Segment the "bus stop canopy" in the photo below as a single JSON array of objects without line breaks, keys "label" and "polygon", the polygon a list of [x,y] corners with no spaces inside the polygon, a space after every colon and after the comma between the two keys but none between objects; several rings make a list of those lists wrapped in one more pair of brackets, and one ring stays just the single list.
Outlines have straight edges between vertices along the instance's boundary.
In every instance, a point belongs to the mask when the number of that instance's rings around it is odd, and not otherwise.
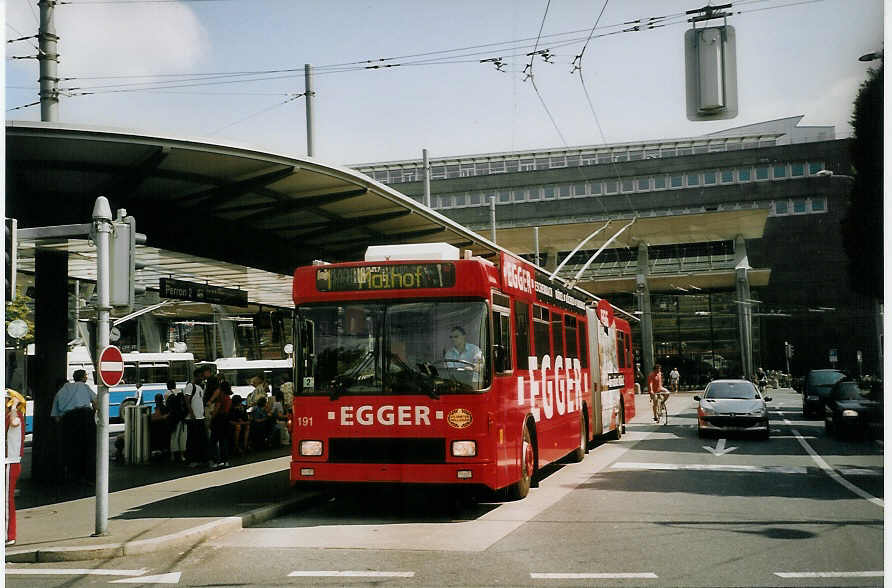
[{"label": "bus stop canopy", "polygon": [[[124,209],[136,219],[137,232],[147,234],[147,243],[137,249],[137,284],[152,290],[163,276],[247,290],[250,303],[291,307],[291,275],[296,267],[318,260],[336,262],[362,259],[368,245],[443,242],[490,258],[502,251],[533,253],[532,227],[499,226],[497,244],[405,195],[358,172],[301,156],[266,153],[260,150],[199,140],[154,136],[131,131],[53,123],[8,121],[6,137],[6,215],[19,220],[19,228],[88,223],[97,197],[107,196],[113,210]],[[668,211],[638,219],[614,246],[632,247],[640,240],[649,244],[760,237],[768,214],[767,209],[699,212]],[[65,249],[69,254],[69,277],[95,281],[95,248],[85,239],[39,239],[20,243],[20,270],[33,271],[35,249]],[[571,249],[605,219],[557,219],[540,227],[540,244],[558,251]],[[618,282],[584,279],[578,284],[590,292],[607,292],[628,289],[625,276]],[[714,285],[715,275],[704,286],[725,285],[733,273],[726,271]],[[619,220],[601,237],[601,243],[627,221]]]},{"label": "bus stop canopy", "polygon": [[[158,278],[166,276],[249,290],[249,301],[282,306],[291,306],[290,277],[295,267],[319,260],[334,262],[361,259],[369,244],[443,242],[490,257],[501,249],[483,237],[389,187],[353,170],[329,165],[309,158],[265,153],[256,149],[140,134],[126,131],[40,122],[7,122],[6,215],[19,220],[19,228],[88,223],[96,197],[107,196],[113,210],[123,208],[136,219],[137,232],[147,234],[147,243],[137,250],[137,261],[146,267],[138,272],[137,283],[150,288],[158,286]],[[33,253],[36,247],[68,250],[70,276],[95,280],[95,248],[84,239],[52,239],[20,244],[21,271],[33,270]]]}]

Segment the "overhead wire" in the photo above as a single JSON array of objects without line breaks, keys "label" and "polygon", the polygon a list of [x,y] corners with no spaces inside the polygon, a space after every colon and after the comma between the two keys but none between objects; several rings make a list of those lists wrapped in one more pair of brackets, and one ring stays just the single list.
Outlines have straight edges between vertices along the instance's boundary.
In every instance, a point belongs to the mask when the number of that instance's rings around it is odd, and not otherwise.
[{"label": "overhead wire", "polygon": [[[589,107],[602,140],[603,144],[607,145],[607,139],[599,120],[591,97],[584,80],[583,69],[583,65],[584,55],[591,37],[591,34],[575,59],[574,57],[573,69],[570,73],[578,72],[580,83],[587,101]],[[630,197],[627,192],[623,192],[622,187],[622,176],[616,163],[615,159],[611,155],[611,161],[617,180],[617,192],[624,193],[628,204],[636,217],[640,214],[632,202]],[[592,34],[605,11],[610,0],[605,1],[592,29]]]},{"label": "overhead wire", "polygon": [[[22,33],[17,29],[7,22],[6,26],[21,37],[17,39],[8,40],[7,44],[18,41],[28,40],[29,39],[38,38],[38,35],[27,36]],[[40,54],[41,52],[39,45],[30,40],[29,44]]]},{"label": "overhead wire", "polygon": [[539,34],[537,37],[533,52],[529,54],[530,58],[530,62],[527,67],[525,80],[529,79],[545,111],[552,123],[561,140],[562,144],[566,147],[567,143],[538,88],[533,75],[533,64],[538,53],[538,45],[550,5],[551,0],[548,0],[546,6],[542,21],[540,25]]},{"label": "overhead wire", "polygon": [[260,115],[291,102],[305,95],[305,93],[298,93],[300,94],[295,94],[283,101],[262,109],[217,129],[211,132],[208,136],[212,136],[226,129],[246,121]]}]

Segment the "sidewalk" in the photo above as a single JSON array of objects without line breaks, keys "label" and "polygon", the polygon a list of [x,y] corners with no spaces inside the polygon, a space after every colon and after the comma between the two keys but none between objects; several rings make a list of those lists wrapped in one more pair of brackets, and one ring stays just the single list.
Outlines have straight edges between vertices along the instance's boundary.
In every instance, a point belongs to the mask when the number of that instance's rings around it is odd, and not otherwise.
[{"label": "sidewalk", "polygon": [[[273,518],[281,513],[317,498],[315,493],[294,491],[289,482],[290,450],[285,448],[255,453],[232,461],[232,467],[215,470],[206,468],[193,470],[179,464],[158,462],[142,465],[109,465],[108,533],[100,537],[90,536],[95,530],[95,490],[91,487],[67,486],[48,488],[27,478],[20,479],[17,488],[22,490],[16,498],[18,535],[16,545],[6,548],[6,562],[36,562],[69,561],[116,557],[173,548],[188,549],[216,536]],[[31,472],[27,454],[24,472]]]}]

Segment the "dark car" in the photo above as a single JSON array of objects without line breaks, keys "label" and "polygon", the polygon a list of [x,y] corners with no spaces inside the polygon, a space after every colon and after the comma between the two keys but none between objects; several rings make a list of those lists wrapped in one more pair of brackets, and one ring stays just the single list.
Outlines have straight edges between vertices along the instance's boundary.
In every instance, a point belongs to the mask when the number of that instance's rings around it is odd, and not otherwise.
[{"label": "dark car", "polygon": [[769,438],[769,422],[766,404],[772,398],[763,396],[752,382],[742,379],[714,380],[708,384],[702,397],[694,396],[694,400],[699,402],[698,409],[698,435],[702,437],[709,433],[717,433],[730,431],[741,432],[755,432],[765,439]]},{"label": "dark car", "polygon": [[820,369],[809,371],[804,381],[804,386],[802,391],[803,399],[803,418],[820,417],[824,414],[824,405],[827,398],[833,385],[846,377],[844,373],[838,370],[832,369]]},{"label": "dark car", "polygon": [[836,383],[832,388],[825,402],[825,414],[824,421],[827,434],[839,437],[850,436],[862,437],[867,436],[873,423],[882,418],[881,404],[866,397],[867,391],[862,390],[856,381],[843,380]]}]

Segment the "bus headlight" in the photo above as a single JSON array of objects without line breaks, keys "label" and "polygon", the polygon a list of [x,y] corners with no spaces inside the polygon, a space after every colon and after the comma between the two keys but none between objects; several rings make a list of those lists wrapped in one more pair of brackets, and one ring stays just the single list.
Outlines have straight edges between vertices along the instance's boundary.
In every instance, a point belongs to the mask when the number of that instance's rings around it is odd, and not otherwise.
[{"label": "bus headlight", "polygon": [[299,453],[303,456],[321,456],[323,452],[323,442],[316,440],[301,440],[299,446]]},{"label": "bus headlight", "polygon": [[452,441],[452,455],[455,457],[473,457],[477,455],[476,446],[476,441]]},{"label": "bus headlight", "polygon": [[857,411],[848,409],[842,411],[842,416],[846,418],[856,418],[858,415]]}]

